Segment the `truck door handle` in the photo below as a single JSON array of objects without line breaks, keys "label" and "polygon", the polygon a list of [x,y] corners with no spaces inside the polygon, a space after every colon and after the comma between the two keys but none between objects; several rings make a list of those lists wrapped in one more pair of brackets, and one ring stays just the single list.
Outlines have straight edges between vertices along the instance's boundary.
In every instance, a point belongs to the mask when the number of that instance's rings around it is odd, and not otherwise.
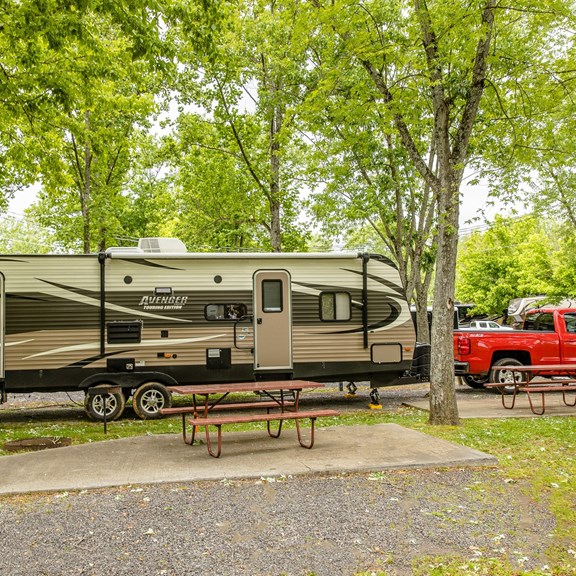
[{"label": "truck door handle", "polygon": [[262,318],[257,318],[257,324],[261,325],[262,323]]}]

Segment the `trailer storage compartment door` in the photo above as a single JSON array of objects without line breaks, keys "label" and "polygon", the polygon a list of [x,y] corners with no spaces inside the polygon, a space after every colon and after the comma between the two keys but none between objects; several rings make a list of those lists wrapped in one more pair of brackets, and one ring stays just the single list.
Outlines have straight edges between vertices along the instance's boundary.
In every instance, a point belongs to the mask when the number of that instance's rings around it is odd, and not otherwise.
[{"label": "trailer storage compartment door", "polygon": [[256,373],[268,371],[273,372],[292,372],[292,321],[290,275],[286,270],[262,270],[255,273],[254,278],[254,330],[255,338],[254,369]]}]

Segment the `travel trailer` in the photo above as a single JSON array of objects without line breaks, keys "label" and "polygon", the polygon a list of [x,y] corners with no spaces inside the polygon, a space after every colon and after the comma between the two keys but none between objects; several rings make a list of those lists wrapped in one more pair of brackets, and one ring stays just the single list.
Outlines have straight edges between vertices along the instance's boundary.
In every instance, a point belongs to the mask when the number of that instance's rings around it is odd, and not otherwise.
[{"label": "travel trailer", "polygon": [[112,248],[98,255],[0,255],[0,384],[3,400],[7,393],[84,390],[86,412],[96,420],[117,418],[124,410],[126,399],[131,396],[133,409],[141,418],[158,418],[160,408],[171,406],[171,396],[166,387],[185,384],[290,379],[307,379],[321,382],[370,381],[373,391],[384,385],[397,384],[408,375],[418,377],[411,370],[416,347],[414,328],[397,269],[386,257],[368,254],[334,253],[188,253],[179,239],[141,239],[137,248]]}]

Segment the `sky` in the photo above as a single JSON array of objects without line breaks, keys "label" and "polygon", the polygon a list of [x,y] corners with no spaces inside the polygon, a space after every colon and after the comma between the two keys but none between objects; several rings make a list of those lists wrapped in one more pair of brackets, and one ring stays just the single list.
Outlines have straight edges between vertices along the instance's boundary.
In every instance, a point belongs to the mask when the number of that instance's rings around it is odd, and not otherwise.
[{"label": "sky", "polygon": [[[487,218],[491,219],[498,213],[504,216],[508,215],[509,209],[498,205],[494,206],[486,207],[488,192],[488,188],[482,185],[474,186],[468,186],[463,183],[462,194],[462,201],[460,211],[460,227],[462,232],[483,227],[485,224],[485,220],[481,213],[484,208]],[[11,202],[9,209],[9,214],[17,218],[22,216],[25,209],[34,202],[36,195],[34,190],[20,192]],[[480,221],[469,222],[479,216]]]},{"label": "sky", "polygon": [[459,221],[461,233],[466,231],[480,228],[485,226],[486,219],[492,220],[497,213],[503,216],[507,216],[510,210],[498,204],[487,206],[489,190],[487,186],[479,185],[473,186],[462,184],[462,199],[460,209],[460,216]]},{"label": "sky", "polygon": [[36,197],[36,190],[32,188],[28,190],[21,191],[16,194],[15,198],[11,200],[8,210],[8,214],[16,217],[22,217],[24,210],[28,207],[35,201]]}]

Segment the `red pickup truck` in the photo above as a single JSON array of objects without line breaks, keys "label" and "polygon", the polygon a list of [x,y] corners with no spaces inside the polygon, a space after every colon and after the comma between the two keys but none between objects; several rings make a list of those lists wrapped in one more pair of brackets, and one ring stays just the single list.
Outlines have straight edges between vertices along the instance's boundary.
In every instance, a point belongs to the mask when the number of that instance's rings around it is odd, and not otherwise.
[{"label": "red pickup truck", "polygon": [[494,383],[496,374],[504,375],[499,371],[494,371],[495,367],[503,365],[558,364],[576,363],[576,308],[543,308],[530,311],[526,316],[522,329],[512,331],[454,330],[455,375],[461,376],[468,385],[474,388],[482,388],[483,384],[489,381]]}]

